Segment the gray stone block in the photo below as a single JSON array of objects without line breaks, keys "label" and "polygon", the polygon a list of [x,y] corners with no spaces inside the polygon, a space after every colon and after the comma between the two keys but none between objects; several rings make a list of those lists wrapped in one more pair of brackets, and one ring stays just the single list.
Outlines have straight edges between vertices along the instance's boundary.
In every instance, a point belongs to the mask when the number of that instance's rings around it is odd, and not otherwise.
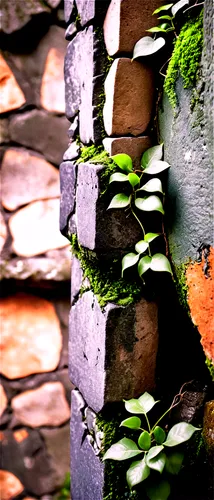
[{"label": "gray stone block", "polygon": [[74,0],[64,0],[64,12],[65,22],[68,23],[71,17],[71,16],[73,9],[74,4]]},{"label": "gray stone block", "polygon": [[87,429],[86,423],[83,422],[83,414],[85,406],[85,403],[82,397],[78,391],[74,390],[72,393],[72,406],[71,429],[71,492],[72,500],[102,500],[103,496],[104,476],[104,466],[95,452],[90,442],[90,438]]},{"label": "gray stone block", "polygon": [[155,383],[155,370],[158,341],[157,312],[157,304],[142,299],[138,304],[125,307],[120,307],[110,303],[102,311],[92,291],[87,291],[74,304],[71,309],[69,325],[70,334],[69,349],[70,377],[74,385],[78,387],[90,407],[95,411],[100,411],[107,402],[119,401],[124,398],[128,399],[141,394],[146,390],[153,390]]},{"label": "gray stone block", "polygon": [[[63,235],[68,236],[68,229],[69,221],[74,213],[75,207],[75,199],[76,177],[76,166],[72,163],[67,161],[60,164],[60,188],[61,192],[60,205],[60,230]],[[73,233],[75,230],[74,223],[73,225]]]},{"label": "gray stone block", "polygon": [[105,167],[98,165],[94,165],[87,163],[78,165],[78,174],[76,198],[76,209],[77,233],[80,244],[92,250],[97,249],[125,249],[133,246],[141,237],[141,231],[136,221],[131,217],[127,218],[124,210],[107,210],[110,200],[103,197],[99,198],[100,190],[100,174]]},{"label": "gray stone block", "polygon": [[81,50],[81,41],[84,36],[84,32],[79,32],[68,45],[66,54],[65,59],[64,71],[65,77],[65,93],[66,115],[69,120],[75,116],[79,109],[81,97],[80,76]]}]

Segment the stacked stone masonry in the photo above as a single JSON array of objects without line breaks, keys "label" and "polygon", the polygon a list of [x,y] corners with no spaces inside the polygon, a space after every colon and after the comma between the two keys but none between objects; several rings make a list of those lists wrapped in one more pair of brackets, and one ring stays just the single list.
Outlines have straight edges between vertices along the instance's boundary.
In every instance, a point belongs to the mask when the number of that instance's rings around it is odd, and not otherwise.
[{"label": "stacked stone masonry", "polygon": [[73,141],[72,135],[68,135],[69,123],[65,116],[64,80],[63,67],[67,43],[64,39],[65,25],[63,18],[63,4],[60,0],[32,1],[15,0],[9,3],[3,0],[1,4],[1,31],[2,52],[0,58],[0,94],[1,209],[0,214],[1,285],[0,313],[1,333],[0,437],[1,445],[0,488],[2,500],[46,498],[51,499],[58,496],[69,470],[70,457],[69,446],[70,393],[72,387],[68,375],[68,321],[70,302],[71,255],[67,239],[61,235],[59,228],[60,188],[59,168],[64,152]]}]

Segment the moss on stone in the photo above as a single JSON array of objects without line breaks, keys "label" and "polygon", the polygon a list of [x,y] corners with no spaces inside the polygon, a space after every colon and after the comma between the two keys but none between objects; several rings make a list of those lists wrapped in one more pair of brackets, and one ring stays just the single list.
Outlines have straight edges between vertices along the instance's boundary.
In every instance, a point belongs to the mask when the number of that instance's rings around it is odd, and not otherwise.
[{"label": "moss on stone", "polygon": [[206,357],[206,362],[205,360],[206,366],[207,366],[211,376],[211,377],[214,382],[214,365],[211,359],[207,358]]},{"label": "moss on stone", "polygon": [[91,289],[96,296],[99,303],[102,308],[109,302],[112,302],[121,306],[129,305],[139,300],[142,294],[142,287],[136,282],[127,282],[122,278],[120,277],[121,263],[120,259],[114,259],[111,261],[106,262],[103,258],[97,256],[95,252],[91,251],[80,246],[76,235],[72,235],[71,239],[72,251],[75,256],[79,259],[83,272],[84,278],[88,278],[90,283]]},{"label": "moss on stone", "polygon": [[175,284],[179,300],[180,303],[183,308],[188,314],[190,317],[190,312],[187,297],[188,299],[188,289],[186,281],[186,271],[188,264],[189,263],[185,263],[178,265],[174,265],[174,272]]},{"label": "moss on stone", "polygon": [[169,99],[171,106],[175,107],[177,103],[177,98],[175,88],[176,81],[180,73],[183,79],[184,88],[194,87],[197,80],[203,45],[203,9],[198,17],[190,20],[184,25],[178,37],[175,42],[171,59],[168,66],[166,77],[164,85],[164,89]]}]

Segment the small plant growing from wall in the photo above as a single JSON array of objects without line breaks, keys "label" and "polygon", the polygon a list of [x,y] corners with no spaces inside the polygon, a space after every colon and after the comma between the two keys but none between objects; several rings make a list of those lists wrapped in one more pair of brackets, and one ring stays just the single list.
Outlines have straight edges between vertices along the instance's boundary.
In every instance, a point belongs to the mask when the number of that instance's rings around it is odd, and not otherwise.
[{"label": "small plant growing from wall", "polygon": [[[135,251],[125,255],[122,261],[122,276],[126,269],[137,265],[139,277],[143,280],[143,276],[149,269],[156,272],[165,271],[172,274],[171,266],[167,257],[161,253],[152,254],[151,247],[152,241],[159,237],[160,233],[146,232],[142,222],[139,218],[138,211],[145,213],[157,211],[164,215],[163,201],[162,200],[164,195],[162,181],[156,176],[171,166],[161,159],[163,154],[163,144],[148,149],[143,155],[141,161],[141,170],[137,171],[133,169],[132,159],[126,154],[119,154],[111,157],[122,172],[113,173],[110,177],[109,183],[117,182],[119,184],[124,183],[127,187],[124,192],[120,192],[113,197],[108,209],[126,209],[127,216],[131,215],[136,219],[142,231],[142,239],[135,244]],[[150,179],[144,182],[145,177]]]},{"label": "small plant growing from wall", "polygon": [[[126,479],[130,489],[145,481],[145,492],[147,497],[151,500],[167,500],[171,491],[169,479],[170,475],[177,475],[181,469],[184,456],[180,446],[191,438],[195,431],[200,430],[192,425],[185,422],[180,422],[175,425],[168,431],[159,426],[160,421],[178,404],[175,397],[173,402],[169,409],[159,418],[153,426],[150,422],[148,416],[149,411],[158,403],[149,393],[146,392],[137,399],[132,399],[125,402],[125,408],[132,416],[127,418],[121,422],[120,426],[127,428],[132,432],[136,431],[139,433],[137,437],[137,445],[135,440],[125,437],[110,447],[104,455],[103,460],[109,459],[118,461],[129,460],[139,456],[140,460],[133,461],[129,466],[126,473]],[[140,419],[138,415],[143,415],[143,421]]]}]

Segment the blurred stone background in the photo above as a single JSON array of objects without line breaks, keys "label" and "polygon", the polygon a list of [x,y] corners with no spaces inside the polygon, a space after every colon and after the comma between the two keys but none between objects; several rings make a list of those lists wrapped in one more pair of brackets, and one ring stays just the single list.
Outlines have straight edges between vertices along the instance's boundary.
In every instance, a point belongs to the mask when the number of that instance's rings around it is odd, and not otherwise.
[{"label": "blurred stone background", "polygon": [[70,299],[70,277],[71,255],[68,242],[60,233],[58,228],[60,187],[58,167],[69,144],[68,133],[69,123],[65,116],[63,67],[66,48],[63,2],[59,0],[15,0],[11,2],[1,0],[1,45],[3,49],[0,58],[1,78],[0,82],[1,102],[0,130],[1,146],[1,197],[2,203],[0,215],[1,282],[1,388],[0,397],[2,461],[0,475],[0,487],[2,500],[27,497],[49,499],[59,491],[69,470],[69,429],[71,384],[68,378],[67,327]]}]

